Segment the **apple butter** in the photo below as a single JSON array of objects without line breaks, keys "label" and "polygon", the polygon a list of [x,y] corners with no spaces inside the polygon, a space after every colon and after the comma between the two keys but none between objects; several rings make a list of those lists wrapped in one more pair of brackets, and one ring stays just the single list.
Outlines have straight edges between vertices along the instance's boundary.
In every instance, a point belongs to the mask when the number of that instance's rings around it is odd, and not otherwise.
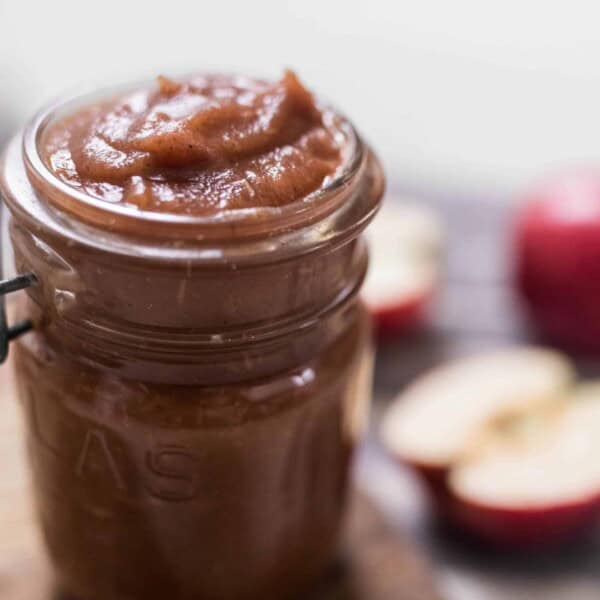
[{"label": "apple butter", "polygon": [[224,210],[286,205],[302,198],[319,188],[339,167],[342,140],[337,138],[335,128],[327,126],[328,114],[317,107],[311,95],[290,71],[279,81],[272,84],[241,77],[203,76],[178,83],[160,76],[157,86],[135,91],[117,99],[89,107],[54,125],[46,135],[42,150],[52,170],[64,181],[108,202],[128,203],[147,210],[194,214],[213,214]]},{"label": "apple butter", "polygon": [[17,273],[34,272],[38,283],[20,297],[16,311],[34,323],[34,330],[13,343],[18,388],[27,426],[27,441],[38,518],[60,591],[80,600],[236,600],[296,597],[308,590],[335,556],[352,450],[366,424],[371,359],[369,319],[357,296],[367,268],[366,246],[360,235],[378,208],[384,185],[378,161],[345,118],[307,91],[292,72],[275,83],[239,76],[201,75],[72,98],[42,110],[6,149],[0,171],[0,190],[5,201]]}]

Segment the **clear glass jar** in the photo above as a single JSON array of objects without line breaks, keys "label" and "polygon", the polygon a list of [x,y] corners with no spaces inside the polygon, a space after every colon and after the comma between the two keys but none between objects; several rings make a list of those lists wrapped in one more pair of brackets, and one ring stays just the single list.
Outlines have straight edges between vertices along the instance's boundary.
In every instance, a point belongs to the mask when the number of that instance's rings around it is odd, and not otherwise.
[{"label": "clear glass jar", "polygon": [[311,197],[279,209],[261,209],[260,219],[251,212],[206,218],[150,213],[96,200],[54,178],[39,155],[38,142],[47,125],[98,97],[88,96],[60,103],[40,113],[6,151],[0,173],[0,189],[9,211],[9,227],[17,273],[34,272],[38,282],[18,303],[16,316],[34,320],[34,330],[14,344],[14,363],[27,425],[27,441],[39,520],[60,589],[86,600],[286,598],[307,587],[324,569],[335,554],[352,450],[365,424],[369,393],[371,355],[368,318],[357,296],[367,268],[367,251],[360,234],[377,210],[384,184],[379,164],[348,122],[339,117],[351,150],[341,176]]}]

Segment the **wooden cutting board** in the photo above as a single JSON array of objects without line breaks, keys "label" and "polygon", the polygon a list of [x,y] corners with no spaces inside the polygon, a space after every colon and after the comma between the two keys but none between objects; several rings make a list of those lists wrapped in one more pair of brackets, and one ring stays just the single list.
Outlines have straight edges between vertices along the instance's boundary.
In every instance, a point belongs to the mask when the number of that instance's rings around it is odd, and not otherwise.
[{"label": "wooden cutting board", "polygon": [[[355,493],[352,499],[345,540],[345,554],[338,565],[324,580],[312,600],[435,600],[439,598],[426,567],[416,548],[391,530],[374,507],[362,493]],[[0,371],[0,600],[54,600],[50,582],[49,571],[37,535],[28,497],[27,471],[21,447],[21,424],[13,387],[11,368],[5,364]]]}]

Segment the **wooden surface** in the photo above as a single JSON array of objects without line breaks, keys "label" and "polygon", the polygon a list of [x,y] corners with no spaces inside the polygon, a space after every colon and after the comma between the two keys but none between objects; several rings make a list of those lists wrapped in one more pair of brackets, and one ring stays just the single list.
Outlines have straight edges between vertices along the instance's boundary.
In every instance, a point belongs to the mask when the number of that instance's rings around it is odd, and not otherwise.
[{"label": "wooden surface", "polygon": [[40,549],[27,491],[28,485],[26,465],[21,447],[21,422],[13,391],[11,371],[8,365],[3,365],[0,369],[0,600],[42,600],[47,590],[47,570],[43,554]]},{"label": "wooden surface", "polygon": [[[391,531],[378,512],[363,494],[356,493],[352,500],[345,540],[345,554],[338,564],[324,580],[313,600],[435,600],[439,597],[436,592],[427,568],[415,545]],[[54,600],[47,566],[37,538],[28,497],[26,467],[21,450],[21,426],[8,366],[2,366],[0,373],[0,600]]]}]

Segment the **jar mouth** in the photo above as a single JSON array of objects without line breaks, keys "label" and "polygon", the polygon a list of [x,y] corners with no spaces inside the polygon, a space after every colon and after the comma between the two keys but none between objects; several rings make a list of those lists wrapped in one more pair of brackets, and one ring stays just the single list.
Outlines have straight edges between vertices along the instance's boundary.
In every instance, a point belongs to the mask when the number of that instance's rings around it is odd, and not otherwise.
[{"label": "jar mouth", "polygon": [[58,177],[45,162],[40,151],[40,143],[49,125],[82,107],[150,85],[149,81],[139,83],[112,87],[89,93],[82,93],[58,100],[41,109],[28,124],[23,132],[22,149],[25,169],[32,186],[54,207],[86,223],[116,232],[145,237],[172,238],[188,240],[244,239],[296,229],[320,220],[335,211],[346,199],[350,185],[364,167],[366,160],[365,146],[351,122],[324,102],[318,101],[330,128],[334,126],[345,136],[347,142],[344,146],[343,161],[329,181],[305,197],[280,207],[263,207],[227,210],[211,215],[186,215],[144,210],[129,204],[113,204],[90,195],[70,185]]}]

